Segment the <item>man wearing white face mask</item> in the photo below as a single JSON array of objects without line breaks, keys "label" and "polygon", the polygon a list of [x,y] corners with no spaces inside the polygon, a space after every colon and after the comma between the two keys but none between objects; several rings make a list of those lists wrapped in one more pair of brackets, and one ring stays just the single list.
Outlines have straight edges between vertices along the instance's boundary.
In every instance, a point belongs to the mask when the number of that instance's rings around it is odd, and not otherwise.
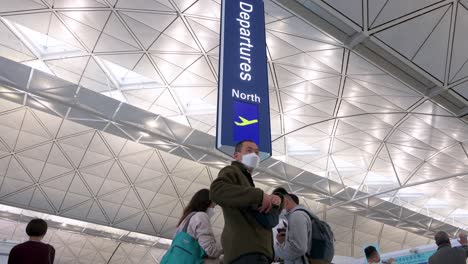
[{"label": "man wearing white face mask", "polygon": [[263,213],[279,213],[282,205],[282,200],[280,196],[276,195],[269,195],[265,193],[260,189],[255,187],[251,174],[255,168],[259,165],[258,146],[252,141],[248,140],[238,143],[235,148],[234,162],[220,171],[216,180],[212,183],[210,191],[212,201],[216,203],[222,207],[225,221],[225,225],[221,239],[224,251],[224,263],[235,264],[248,264],[253,263],[257,264],[270,263],[274,256],[273,247],[272,230],[263,226],[256,220],[255,215],[248,212],[253,208]]}]

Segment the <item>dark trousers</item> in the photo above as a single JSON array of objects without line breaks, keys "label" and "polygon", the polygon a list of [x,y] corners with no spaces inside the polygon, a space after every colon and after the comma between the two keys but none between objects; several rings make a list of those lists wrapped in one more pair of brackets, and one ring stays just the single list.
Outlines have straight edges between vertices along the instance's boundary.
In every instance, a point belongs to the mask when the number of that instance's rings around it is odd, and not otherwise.
[{"label": "dark trousers", "polygon": [[261,254],[253,253],[255,254],[250,254],[242,256],[230,263],[232,264],[268,264],[272,263],[270,261],[265,255]]}]

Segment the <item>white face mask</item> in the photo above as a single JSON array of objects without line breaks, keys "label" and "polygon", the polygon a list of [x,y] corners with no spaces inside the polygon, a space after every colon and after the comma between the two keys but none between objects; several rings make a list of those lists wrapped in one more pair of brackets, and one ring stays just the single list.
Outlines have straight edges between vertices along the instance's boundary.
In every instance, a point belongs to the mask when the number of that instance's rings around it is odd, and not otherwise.
[{"label": "white face mask", "polygon": [[208,214],[209,218],[212,218],[215,214],[216,212],[214,208],[209,207],[206,212]]},{"label": "white face mask", "polygon": [[286,209],[282,209],[281,213],[279,214],[284,217],[285,217],[287,213],[288,213]]},{"label": "white face mask", "polygon": [[256,153],[250,153],[242,156],[242,162],[246,167],[250,169],[254,169],[259,166],[260,158]]}]

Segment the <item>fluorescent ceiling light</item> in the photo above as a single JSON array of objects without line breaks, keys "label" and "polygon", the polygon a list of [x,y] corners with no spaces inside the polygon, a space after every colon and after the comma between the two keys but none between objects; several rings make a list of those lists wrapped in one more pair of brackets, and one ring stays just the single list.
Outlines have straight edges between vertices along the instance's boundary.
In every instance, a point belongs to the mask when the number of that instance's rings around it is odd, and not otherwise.
[{"label": "fluorescent ceiling light", "polygon": [[[364,171],[367,169],[354,165],[354,164],[343,160],[335,157],[334,156],[333,160],[337,170],[339,171],[337,172],[353,172]],[[334,170],[334,168],[330,169],[333,170]]]},{"label": "fluorescent ceiling light", "polygon": [[209,104],[204,101],[200,99],[195,99],[186,104],[186,112],[189,114],[200,114],[198,115],[205,114],[214,114],[216,111],[216,106]]},{"label": "fluorescent ceiling light", "polygon": [[316,147],[310,145],[298,139],[292,138],[294,137],[289,137],[287,140],[288,143],[287,146],[288,155],[295,156],[307,156],[305,155],[312,156],[319,156],[321,153],[320,149]]},{"label": "fluorescent ceiling light", "polygon": [[403,198],[415,198],[424,197],[425,195],[424,193],[412,192],[405,192],[399,191],[396,195],[396,197]]},{"label": "fluorescent ceiling light", "polygon": [[457,209],[449,215],[449,217],[456,218],[468,218],[468,210],[463,209],[459,208]]},{"label": "fluorescent ceiling light", "polygon": [[396,179],[394,177],[390,177],[381,175],[374,172],[369,172],[367,175],[366,180],[366,184],[370,186],[376,186],[389,185],[393,185],[396,183]]},{"label": "fluorescent ceiling light", "polygon": [[320,156],[321,152],[320,149],[315,148],[310,146],[302,145],[292,145],[288,146],[288,155],[295,156]]},{"label": "fluorescent ceiling light", "polygon": [[440,208],[446,208],[448,207],[448,203],[442,200],[437,199],[433,198],[432,198],[422,207],[430,209]]}]

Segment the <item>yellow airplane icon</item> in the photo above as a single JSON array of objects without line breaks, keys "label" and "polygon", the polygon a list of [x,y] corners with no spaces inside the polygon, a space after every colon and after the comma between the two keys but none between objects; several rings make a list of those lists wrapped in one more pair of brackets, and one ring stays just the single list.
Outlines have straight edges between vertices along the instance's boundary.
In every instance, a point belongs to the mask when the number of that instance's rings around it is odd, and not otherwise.
[{"label": "yellow airplane icon", "polygon": [[239,115],[239,119],[243,122],[234,122],[237,126],[241,126],[241,127],[250,125],[258,123],[258,119],[248,120],[240,116]]}]

